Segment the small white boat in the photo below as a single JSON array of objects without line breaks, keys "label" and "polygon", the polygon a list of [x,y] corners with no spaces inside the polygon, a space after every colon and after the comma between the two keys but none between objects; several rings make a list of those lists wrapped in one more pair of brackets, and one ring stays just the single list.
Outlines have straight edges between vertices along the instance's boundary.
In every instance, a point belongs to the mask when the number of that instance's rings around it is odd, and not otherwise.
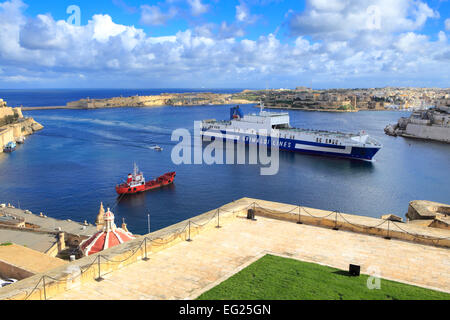
[{"label": "small white boat", "polygon": [[11,153],[15,151],[16,149],[16,143],[12,141],[10,142],[4,147],[3,152],[7,153]]},{"label": "small white boat", "polygon": [[152,149],[156,151],[160,151],[158,152],[163,151],[163,148],[159,146],[156,146],[149,148]]},{"label": "small white boat", "polygon": [[24,136],[22,136],[18,138],[17,137],[16,142],[18,144],[24,144],[26,139]]}]

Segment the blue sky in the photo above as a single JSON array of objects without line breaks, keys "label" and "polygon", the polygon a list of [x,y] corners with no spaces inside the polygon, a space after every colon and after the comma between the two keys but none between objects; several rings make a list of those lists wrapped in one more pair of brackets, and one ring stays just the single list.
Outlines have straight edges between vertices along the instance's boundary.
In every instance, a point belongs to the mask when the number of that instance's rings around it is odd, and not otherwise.
[{"label": "blue sky", "polygon": [[[62,0],[56,1],[0,0],[0,88],[115,87],[150,88],[170,87],[213,88],[291,88],[302,85],[318,88],[347,87],[426,86],[450,87],[450,1],[438,0],[238,0],[172,0],[150,1],[122,0]],[[80,26],[68,22],[67,8],[72,5],[79,7],[81,14]]]},{"label": "blue sky", "polygon": [[[215,1],[202,1],[202,3],[210,6],[206,14],[199,16],[192,16],[190,13],[190,4],[186,1],[148,1],[126,0],[99,0],[93,1],[83,0],[79,1],[69,0],[62,0],[56,1],[44,0],[37,3],[28,2],[30,5],[26,12],[32,17],[44,13],[51,13],[56,20],[63,19],[67,19],[66,9],[71,5],[78,5],[82,10],[82,24],[87,24],[94,14],[109,14],[117,24],[132,25],[144,29],[149,35],[158,36],[172,35],[181,30],[184,30],[202,23],[212,22],[220,24],[225,21],[231,24],[234,22],[236,14],[236,6],[240,5],[240,1],[227,0]],[[261,0],[245,1],[252,10],[252,14],[261,16],[258,22],[248,28],[247,37],[255,39],[262,34],[267,34],[277,29],[284,21],[286,13],[290,10],[300,11],[304,9],[306,1]],[[149,26],[140,22],[142,5],[156,6],[160,7],[162,11],[167,11],[171,6],[175,6],[180,12],[178,18],[170,20],[167,24],[159,26]]]}]

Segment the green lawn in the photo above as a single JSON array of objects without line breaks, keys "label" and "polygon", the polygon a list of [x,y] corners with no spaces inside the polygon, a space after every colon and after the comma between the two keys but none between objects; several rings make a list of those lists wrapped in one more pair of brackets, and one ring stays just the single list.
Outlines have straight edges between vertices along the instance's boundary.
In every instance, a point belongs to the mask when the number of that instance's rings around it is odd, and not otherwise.
[{"label": "green lawn", "polygon": [[444,293],[386,280],[381,280],[381,289],[368,290],[367,283],[369,276],[351,277],[345,271],[310,263],[268,255],[261,259],[209,291],[200,296],[197,300],[414,300],[418,299],[425,300],[450,300],[450,294]]}]

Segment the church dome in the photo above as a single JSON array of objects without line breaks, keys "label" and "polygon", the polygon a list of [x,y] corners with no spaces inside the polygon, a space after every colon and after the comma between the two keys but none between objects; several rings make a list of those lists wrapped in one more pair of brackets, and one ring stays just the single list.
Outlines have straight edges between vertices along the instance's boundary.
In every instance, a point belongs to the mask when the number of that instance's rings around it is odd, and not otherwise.
[{"label": "church dome", "polygon": [[129,232],[121,228],[117,228],[114,222],[114,215],[109,208],[103,217],[104,223],[103,230],[95,234],[89,238],[85,240],[80,244],[80,248],[84,255],[88,256],[113,247],[131,240],[136,238]]}]

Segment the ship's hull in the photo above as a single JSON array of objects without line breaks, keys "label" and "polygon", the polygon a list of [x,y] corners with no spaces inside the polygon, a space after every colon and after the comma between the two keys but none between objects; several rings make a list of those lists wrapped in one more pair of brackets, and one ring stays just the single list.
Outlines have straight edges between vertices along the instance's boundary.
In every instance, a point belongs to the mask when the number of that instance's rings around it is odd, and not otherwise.
[{"label": "ship's hull", "polygon": [[308,141],[282,138],[275,138],[268,136],[248,135],[248,134],[217,132],[216,133],[209,131],[207,132],[203,131],[201,136],[205,139],[209,139],[214,140],[218,138],[222,138],[224,142],[229,141],[233,141],[236,143],[255,144],[270,147],[279,147],[279,150],[303,153],[326,156],[345,158],[355,159],[359,160],[372,161],[374,157],[381,148],[381,147],[368,147],[351,146],[327,144]]},{"label": "ship's hull", "polygon": [[116,187],[116,191],[119,195],[128,194],[135,194],[144,192],[161,188],[173,184],[176,174],[177,173],[173,172],[160,177],[157,179],[138,186],[130,186],[126,184],[123,184]]}]

